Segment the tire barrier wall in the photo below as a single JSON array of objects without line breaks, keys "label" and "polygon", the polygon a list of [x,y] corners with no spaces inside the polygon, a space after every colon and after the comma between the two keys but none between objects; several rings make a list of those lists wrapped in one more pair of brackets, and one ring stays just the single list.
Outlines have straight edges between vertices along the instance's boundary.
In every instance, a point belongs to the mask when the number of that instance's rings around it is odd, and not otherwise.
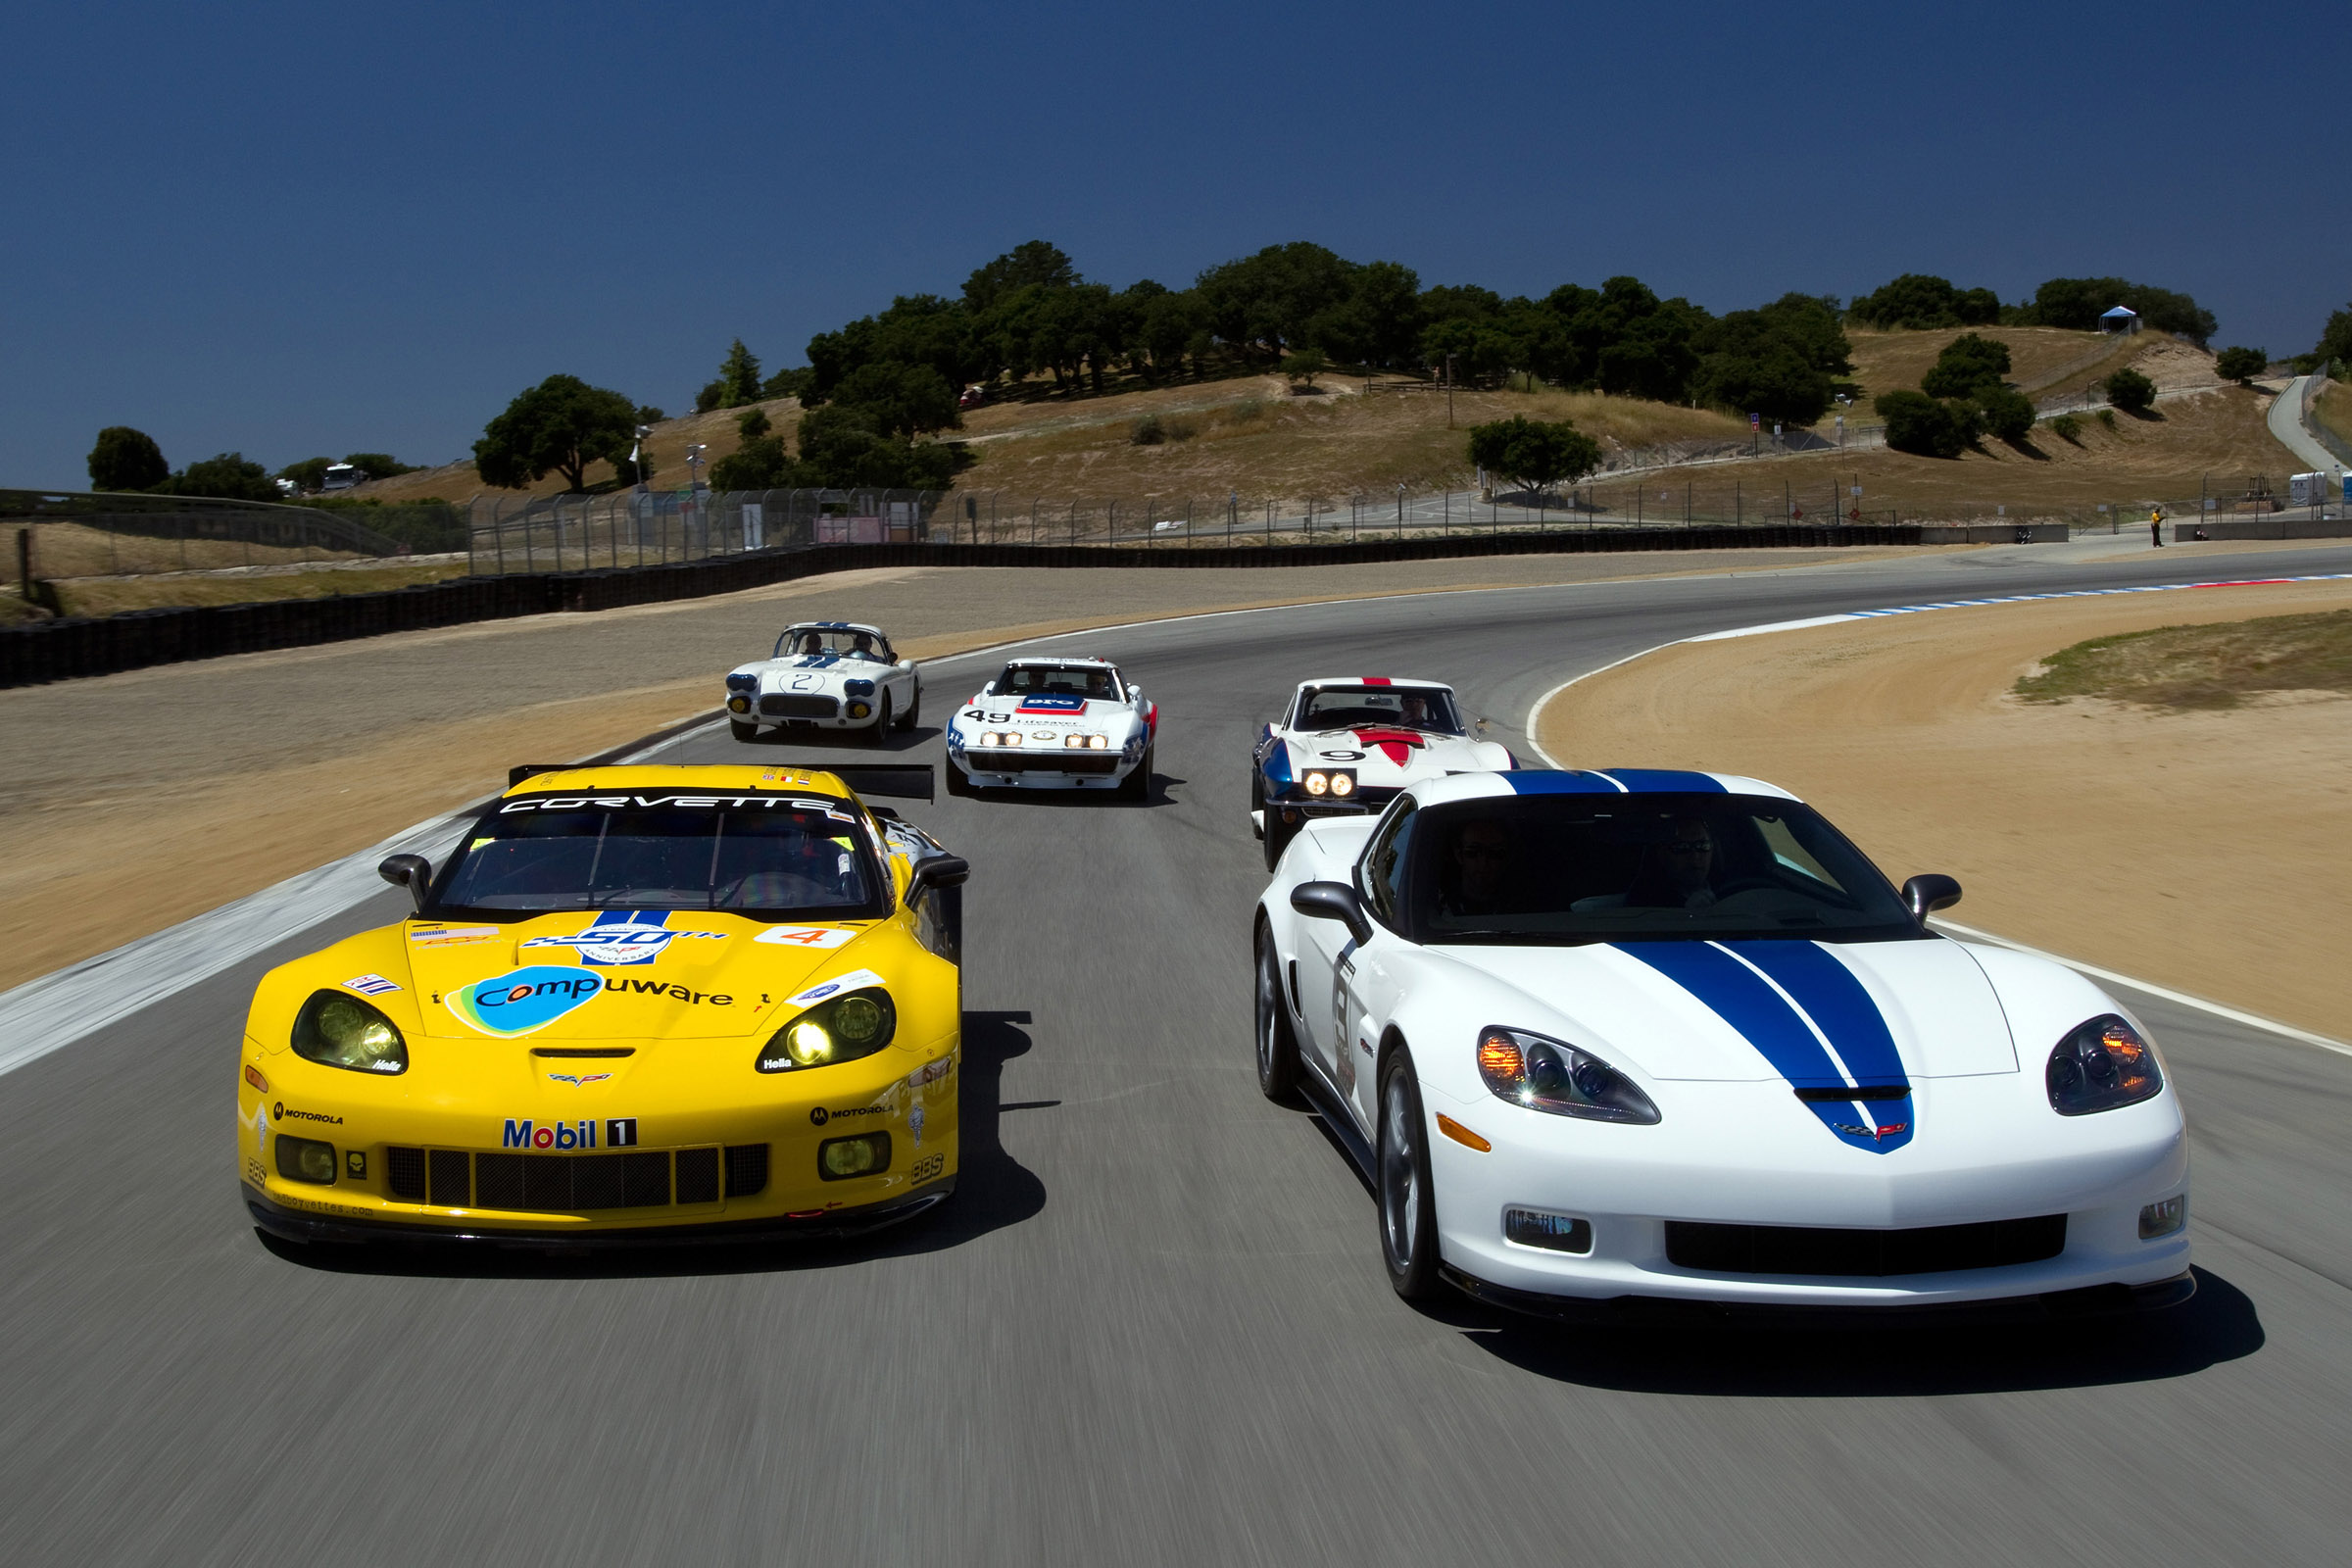
[{"label": "tire barrier wall", "polygon": [[542,574],[470,577],[372,594],[128,612],[102,618],[64,618],[0,630],[0,688],[38,684],[175,662],[543,613],[591,612],[716,595],[837,571],[911,565],[1075,568],[1153,568],[1282,567],[1524,555],[1921,544],[1924,529],[1916,525],[1845,526],[1766,525],[1524,533],[1329,545],[1169,549],[911,543],[804,547],[677,564]]}]

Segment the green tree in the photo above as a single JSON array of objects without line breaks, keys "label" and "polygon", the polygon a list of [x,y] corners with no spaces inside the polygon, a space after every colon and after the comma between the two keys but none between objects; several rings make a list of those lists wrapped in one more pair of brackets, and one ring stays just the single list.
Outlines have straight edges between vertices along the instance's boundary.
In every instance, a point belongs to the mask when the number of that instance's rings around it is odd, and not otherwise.
[{"label": "green tree", "polygon": [[1968,421],[1955,416],[1954,407],[1916,391],[1898,390],[1876,397],[1873,407],[1886,425],[1887,445],[1895,450],[1925,456],[1949,459],[1960,457],[1973,435]]},{"label": "green tree", "polygon": [[944,489],[954,474],[955,454],[947,447],[933,443],[915,444],[878,429],[869,408],[833,402],[803,416],[799,431],[801,483],[827,488],[878,488]]},{"label": "green tree", "polygon": [[263,465],[243,459],[242,453],[226,453],[193,464],[151,488],[157,493],[273,503],[282,498],[274,480]]},{"label": "green tree", "polygon": [[1571,421],[1543,422],[1517,416],[1475,426],[1469,432],[1468,455],[1479,466],[1527,490],[1540,493],[1562,481],[1573,481],[1600,466],[1601,452],[1596,442],[1578,430]]},{"label": "green tree", "polygon": [[2037,288],[2030,312],[2032,323],[2080,330],[2096,330],[2105,312],[2119,305],[2136,312],[2143,325],[2175,334],[2203,346],[2218,328],[2217,318],[2187,295],[2112,276],[2047,279]]},{"label": "green tree", "polygon": [[2352,367],[2352,304],[2331,313],[2320,338],[2311,352],[2297,358],[2297,368],[2303,373],[2328,372],[2331,366]]},{"label": "green tree", "polygon": [[860,410],[870,426],[884,435],[903,437],[956,427],[960,422],[956,390],[930,367],[888,362],[861,366],[834,388],[833,405]]},{"label": "green tree", "polygon": [[2002,385],[2011,368],[2011,353],[2006,344],[1967,332],[1943,347],[1935,366],[1922,377],[1921,388],[1927,395],[1940,399],[1969,398],[1986,387]]},{"label": "green tree", "polygon": [[163,482],[170,474],[169,466],[155,441],[145,433],[127,425],[102,428],[86,461],[93,489],[101,491],[145,490]]},{"label": "green tree", "polygon": [[1144,299],[1131,343],[1155,377],[1178,372],[1195,337],[1204,332],[1205,317],[1197,295],[1190,290],[1161,292]]},{"label": "green tree", "polygon": [[2127,368],[2113,372],[2105,379],[2104,388],[2108,402],[2116,409],[2126,413],[2137,414],[2147,412],[2154,404],[2157,390],[2154,382],[2142,372]]},{"label": "green tree", "polygon": [[1293,382],[1312,386],[1316,377],[1328,368],[1328,360],[1320,349],[1305,348],[1294,352],[1284,358],[1281,364],[1281,372]]},{"label": "green tree", "polygon": [[796,488],[802,483],[797,466],[779,436],[764,434],[746,441],[738,451],[711,464],[709,482],[714,491],[723,492]]},{"label": "green tree", "polygon": [[1932,274],[1905,273],[1850,302],[1847,313],[1858,321],[1886,330],[1930,329],[1959,324],[1961,292],[1946,278]]},{"label": "green tree", "polygon": [[343,460],[372,479],[383,479],[418,470],[417,466],[402,463],[386,453],[349,453]]},{"label": "green tree", "polygon": [[768,434],[771,429],[771,423],[764,410],[755,405],[737,417],[737,425],[740,437],[747,442]]},{"label": "green tree", "polygon": [[1981,422],[1985,430],[2005,441],[2013,443],[2021,442],[2030,434],[2037,416],[2035,406],[2027,395],[2003,384],[1991,383],[1979,388],[1972,396],[1981,416]]},{"label": "green tree", "polygon": [[1761,309],[1731,313],[1702,326],[1695,340],[1704,351],[1692,386],[1700,399],[1786,424],[1811,424],[1829,411],[1837,389],[1837,377],[1851,370],[1850,346],[1839,323],[1834,301],[1791,293]]},{"label": "green tree", "polygon": [[1248,352],[1277,359],[1288,350],[1313,342],[1312,322],[1349,298],[1352,266],[1325,247],[1302,241],[1267,247],[1252,255],[1211,267],[1199,274],[1195,286],[1206,309],[1214,332],[1227,343]]},{"label": "green tree", "polygon": [[2216,359],[2216,371],[2222,378],[2249,386],[2254,377],[2262,373],[2269,364],[2268,350],[2239,346],[2223,349]]},{"label": "green tree", "polygon": [[553,471],[562,475],[569,492],[585,489],[585,469],[595,461],[624,459],[634,439],[636,407],[620,394],[589,385],[573,375],[556,374],[517,396],[486,428],[485,435],[474,444],[475,466],[482,482],[499,488],[522,488]]},{"label": "green tree", "polygon": [[1069,257],[1056,246],[1042,240],[1031,240],[975,270],[966,279],[961,290],[964,305],[974,317],[983,316],[1004,298],[1032,285],[1051,289],[1074,286],[1081,280]]},{"label": "green tree", "polygon": [[334,461],[322,455],[289,465],[278,471],[277,477],[290,481],[302,492],[316,492],[323,485],[326,469]]}]

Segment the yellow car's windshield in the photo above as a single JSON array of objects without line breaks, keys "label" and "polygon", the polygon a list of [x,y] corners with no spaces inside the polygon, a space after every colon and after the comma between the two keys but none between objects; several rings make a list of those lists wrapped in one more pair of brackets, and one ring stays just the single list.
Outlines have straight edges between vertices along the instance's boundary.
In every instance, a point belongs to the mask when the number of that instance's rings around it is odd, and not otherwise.
[{"label": "yellow car's windshield", "polygon": [[582,908],[721,909],[763,917],[875,918],[887,912],[888,881],[856,808],[845,802],[768,795],[626,794],[595,797],[531,797],[504,800],[488,811],[434,888],[435,908],[450,912],[544,911]]}]

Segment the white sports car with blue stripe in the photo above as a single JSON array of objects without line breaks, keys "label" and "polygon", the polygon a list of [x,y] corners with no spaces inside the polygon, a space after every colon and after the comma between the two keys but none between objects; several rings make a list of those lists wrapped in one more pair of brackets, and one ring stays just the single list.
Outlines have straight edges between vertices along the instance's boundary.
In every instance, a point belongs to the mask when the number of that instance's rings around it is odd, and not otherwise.
[{"label": "white sports car with blue stripe", "polygon": [[1448,1282],[1481,1298],[1540,1312],[1626,1297],[1793,1306],[1903,1306],[1999,1302],[2056,1311],[2168,1305],[2189,1295],[2185,1131],[2177,1093],[2145,1030],[2116,999],[2072,970],[2030,955],[1937,936],[1924,921],[1961,893],[1950,877],[1915,876],[1899,892],[1812,808],[1768,783],[1701,772],[1618,769],[1468,773],[1410,785],[1380,815],[1310,820],[1288,848],[1254,916],[1256,1051],[1261,1089],[1278,1101],[1303,1090],[1375,1184],[1385,1263],[1399,1295],[1419,1299]]}]

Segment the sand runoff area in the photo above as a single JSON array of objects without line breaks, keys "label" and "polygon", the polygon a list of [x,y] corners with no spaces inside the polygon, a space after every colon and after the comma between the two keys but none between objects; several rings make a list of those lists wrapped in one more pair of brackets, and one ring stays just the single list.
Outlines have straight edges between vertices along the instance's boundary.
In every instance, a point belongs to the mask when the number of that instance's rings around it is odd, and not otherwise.
[{"label": "sand runoff area", "polygon": [[2129,631],[2352,608],[2352,581],[2167,592],[1947,610],[1670,647],[1572,684],[1543,707],[1536,738],[1563,765],[1693,767],[1769,779],[1813,803],[1897,881],[1924,870],[1956,875],[1967,896],[1948,917],[1969,927],[2352,1042],[2352,697],[2280,692],[2223,710],[2161,710],[2091,699],[2029,705],[2010,690],[2045,657],[2084,639]]},{"label": "sand runoff area", "polygon": [[1507,557],[1364,565],[1168,570],[918,567],[840,573],[705,599],[599,612],[538,616],[165,666],[0,694],[0,989],[48,973],[368,846],[501,788],[511,763],[582,760],[694,713],[715,712],[722,672],[766,651],[792,618],[838,618],[883,625],[902,653],[921,659],[1081,627],[1200,612],[1389,594],[1787,568],[1934,553],[1916,547]]}]

